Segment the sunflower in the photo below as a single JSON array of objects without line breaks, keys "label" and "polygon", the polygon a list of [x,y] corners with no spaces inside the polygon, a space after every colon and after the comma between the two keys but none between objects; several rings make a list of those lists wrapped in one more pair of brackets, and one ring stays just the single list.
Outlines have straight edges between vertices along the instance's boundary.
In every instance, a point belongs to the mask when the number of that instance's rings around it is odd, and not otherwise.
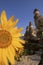
[{"label": "sunflower", "polygon": [[16,53],[16,51],[23,49],[24,46],[21,44],[24,44],[24,40],[22,40],[19,38],[23,35],[20,33],[23,29],[24,28],[17,28],[16,25],[18,23],[18,19],[14,20],[14,16],[12,16],[8,19],[7,20],[6,12],[4,11],[2,11],[0,18],[0,22],[1,20],[0,25],[0,65],[9,65],[8,62],[8,61],[12,64],[10,65],[14,65],[14,56],[18,55]]}]

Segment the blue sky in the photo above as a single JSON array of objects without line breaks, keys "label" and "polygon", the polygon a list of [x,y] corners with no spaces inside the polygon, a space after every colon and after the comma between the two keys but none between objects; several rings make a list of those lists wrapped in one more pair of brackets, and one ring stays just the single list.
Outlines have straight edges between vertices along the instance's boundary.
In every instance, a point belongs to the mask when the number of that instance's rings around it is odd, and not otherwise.
[{"label": "blue sky", "polygon": [[25,29],[21,32],[24,33],[25,33],[26,27],[27,26],[29,25],[29,21],[33,21],[32,22],[34,26],[34,22],[33,15],[34,17],[33,12],[33,11],[36,7],[37,8],[40,10],[42,16],[43,14],[43,0],[0,0],[0,12],[1,14],[2,10],[5,10],[7,14],[7,17],[10,18],[10,16],[14,15],[15,19],[18,18],[19,19],[19,23],[16,25],[19,27],[23,27]]}]

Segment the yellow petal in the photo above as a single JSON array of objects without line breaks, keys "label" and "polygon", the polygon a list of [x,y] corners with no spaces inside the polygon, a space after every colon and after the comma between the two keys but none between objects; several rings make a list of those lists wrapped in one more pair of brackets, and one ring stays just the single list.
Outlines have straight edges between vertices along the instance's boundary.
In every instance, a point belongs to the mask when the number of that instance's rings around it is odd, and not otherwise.
[{"label": "yellow petal", "polygon": [[14,25],[15,27],[18,22],[18,20],[17,18],[15,22],[14,20]]},{"label": "yellow petal", "polygon": [[24,47],[19,43],[19,42],[15,40],[13,43],[14,46],[20,48]]},{"label": "yellow petal", "polygon": [[25,44],[25,41],[22,39],[18,38],[18,41],[23,44]]},{"label": "yellow petal", "polygon": [[14,16],[11,16],[7,23],[8,28],[11,27],[9,28],[14,27],[14,21],[13,23],[14,19]]},{"label": "yellow petal", "polygon": [[20,28],[19,27],[18,32],[21,32],[23,29],[24,28]]},{"label": "yellow petal", "polygon": [[7,23],[7,24],[8,27],[6,28],[10,29],[14,27],[18,22],[18,18],[15,22],[14,20],[14,16],[10,17],[10,18]]},{"label": "yellow petal", "polygon": [[2,60],[2,49],[0,47],[0,64]]},{"label": "yellow petal", "polygon": [[13,43],[12,46],[16,52],[17,50],[18,52],[18,49]]},{"label": "yellow petal", "polygon": [[7,23],[7,21],[6,12],[4,11],[2,11],[1,18],[1,22],[3,27],[6,27]]},{"label": "yellow petal", "polygon": [[14,57],[16,54],[14,47],[11,45],[10,48],[11,51]]},{"label": "yellow petal", "polygon": [[18,48],[14,45],[15,41],[14,43],[14,39],[13,37],[12,43],[13,44],[11,44],[13,48],[17,51],[18,51]]},{"label": "yellow petal", "polygon": [[8,62],[8,60],[6,54],[6,50],[4,48],[2,52],[3,52],[2,60],[5,65],[9,65]]},{"label": "yellow petal", "polygon": [[14,16],[11,16],[8,21],[9,22],[14,21]]},{"label": "yellow petal", "polygon": [[13,37],[21,37],[22,35],[20,32],[24,29],[22,28],[17,29],[19,28],[12,28],[10,32],[11,33]]},{"label": "yellow petal", "polygon": [[25,41],[23,39],[17,38],[12,38],[15,39],[14,42],[16,40],[17,41],[21,44],[25,44]]},{"label": "yellow petal", "polygon": [[10,46],[7,50],[7,57],[11,64],[13,65],[15,63],[13,53],[11,51]]},{"label": "yellow petal", "polygon": [[14,38],[18,38],[22,36],[20,33],[16,33],[14,37],[13,35]]},{"label": "yellow petal", "polygon": [[20,33],[23,29],[24,28],[19,28],[15,27],[13,28],[12,28],[10,32],[15,34],[16,33]]}]

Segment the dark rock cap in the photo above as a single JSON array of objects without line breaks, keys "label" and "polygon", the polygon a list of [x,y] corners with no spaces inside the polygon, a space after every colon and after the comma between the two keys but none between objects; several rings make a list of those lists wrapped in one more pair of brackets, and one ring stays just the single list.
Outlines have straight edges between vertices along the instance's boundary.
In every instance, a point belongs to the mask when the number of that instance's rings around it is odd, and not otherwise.
[{"label": "dark rock cap", "polygon": [[34,13],[37,11],[39,11],[39,9],[35,8],[33,12]]}]

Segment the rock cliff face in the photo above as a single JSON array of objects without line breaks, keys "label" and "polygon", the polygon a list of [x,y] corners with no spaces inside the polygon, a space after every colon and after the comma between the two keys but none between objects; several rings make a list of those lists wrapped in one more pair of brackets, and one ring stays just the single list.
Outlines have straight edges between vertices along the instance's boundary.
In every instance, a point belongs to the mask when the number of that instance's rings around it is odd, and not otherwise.
[{"label": "rock cliff face", "polygon": [[34,29],[34,27],[31,22],[29,22],[29,26],[26,27],[26,31],[24,35],[24,39],[28,41],[29,39],[33,39],[34,37],[34,40],[37,36],[37,30]]},{"label": "rock cliff face", "polygon": [[[26,27],[26,31],[24,35],[24,38],[26,41],[29,41],[29,40],[36,40],[36,39],[41,41],[42,40],[43,41],[43,26],[41,24],[40,29],[37,29],[38,28],[34,29],[34,27],[33,25],[32,22],[29,22],[29,26]],[[42,39],[40,40],[40,39]]]},{"label": "rock cliff face", "polygon": [[41,28],[41,31],[37,29],[34,29],[34,27],[30,21],[29,26],[26,27],[26,31],[23,37],[20,37],[26,41],[25,43],[26,43],[24,48],[25,48],[24,54],[26,54],[21,57],[19,63],[17,60],[15,65],[39,65],[40,61],[41,59],[41,64],[40,65],[43,65],[42,61],[43,63],[43,58],[41,58],[41,56],[43,53],[43,43],[42,45],[43,41],[43,29],[42,31],[43,27],[39,27]]}]

